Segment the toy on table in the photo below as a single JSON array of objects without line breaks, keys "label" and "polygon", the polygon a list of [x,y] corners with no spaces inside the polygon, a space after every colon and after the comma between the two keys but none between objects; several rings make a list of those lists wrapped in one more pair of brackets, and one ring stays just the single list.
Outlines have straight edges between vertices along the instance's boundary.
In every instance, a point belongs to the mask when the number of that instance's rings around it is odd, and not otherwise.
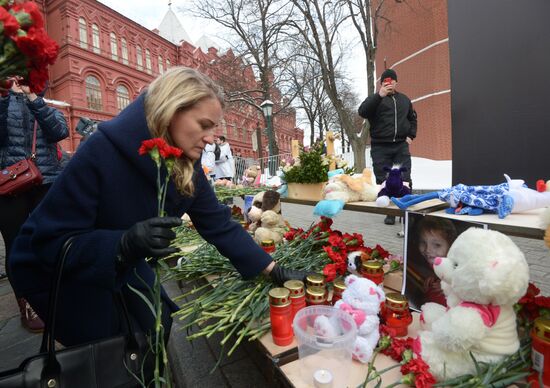
[{"label": "toy on table", "polygon": [[341,212],[345,204],[349,202],[364,201],[376,201],[378,190],[377,186],[372,183],[372,171],[366,167],[360,175],[351,176],[346,174],[337,175],[331,178],[323,190],[324,199],[317,203],[314,210],[314,214],[331,218],[335,216]]},{"label": "toy on table", "polygon": [[235,186],[231,180],[225,179],[218,179],[214,181],[214,186],[226,187],[231,188],[235,187]]},{"label": "toy on table", "polygon": [[254,234],[255,241],[260,245],[262,241],[273,240],[275,244],[282,241],[283,236],[286,231],[286,225],[281,214],[280,194],[273,190],[268,190],[256,194],[253,199],[252,205],[248,211],[248,217],[251,223],[247,229]]},{"label": "toy on table", "polygon": [[260,166],[256,165],[255,165],[248,167],[244,172],[241,182],[242,186],[245,187],[259,186],[259,182],[261,175],[261,170]]},{"label": "toy on table", "polygon": [[472,357],[478,362],[493,364],[516,352],[519,346],[514,305],[526,292],[529,279],[529,269],[523,254],[510,238],[499,232],[476,228],[470,228],[459,236],[452,245],[446,257],[438,257],[434,263],[434,271],[441,280],[442,287],[447,296],[447,308],[435,303],[423,304],[420,319],[421,330],[415,342],[415,350],[430,367],[430,372],[439,380],[448,379],[467,374],[473,374],[476,370]]},{"label": "toy on table", "polygon": [[439,191],[415,195],[407,195],[401,198],[390,198],[399,208],[404,210],[410,206],[432,199],[439,199],[450,204],[451,208],[447,209],[446,213],[460,214],[479,215],[485,212],[496,212],[501,219],[512,213],[520,213],[529,210],[550,206],[550,184],[546,185],[545,192],[540,192],[526,187],[522,179],[512,179],[504,173],[507,182],[498,185],[476,186],[469,186],[461,184]]},{"label": "toy on table", "polygon": [[406,167],[402,167],[398,165],[394,165],[392,168],[386,167],[383,169],[388,173],[386,180],[382,184],[376,200],[376,205],[380,207],[387,207],[390,203],[390,197],[400,198],[411,193],[408,182],[403,182],[403,172],[406,172]]},{"label": "toy on table", "polygon": [[[352,352],[353,358],[363,363],[367,363],[370,359],[379,339],[379,319],[378,314],[380,310],[380,305],[385,299],[385,295],[383,289],[368,279],[359,277],[354,275],[348,275],[345,280],[346,288],[342,294],[342,298],[335,303],[334,307],[338,308],[352,315],[357,325],[357,337]],[[335,328],[340,326],[327,317],[323,315],[316,317],[314,324],[316,335],[332,337],[337,335]]]}]

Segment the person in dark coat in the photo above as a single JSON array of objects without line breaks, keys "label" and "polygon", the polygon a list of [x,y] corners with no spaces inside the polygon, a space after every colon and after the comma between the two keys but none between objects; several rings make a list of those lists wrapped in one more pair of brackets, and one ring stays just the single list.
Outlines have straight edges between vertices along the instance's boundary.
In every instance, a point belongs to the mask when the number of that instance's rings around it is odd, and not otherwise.
[{"label": "person in dark coat", "polygon": [[[62,113],[56,109],[47,105],[42,97],[31,92],[28,86],[19,85],[18,80],[12,80],[12,86],[5,96],[0,97],[0,174],[7,167],[31,156],[34,126],[37,122],[36,141],[36,155],[35,162],[43,177],[42,185],[34,187],[23,193],[14,196],[8,195],[0,196],[0,231],[4,241],[6,252],[6,271],[10,281],[13,285],[13,279],[9,270],[9,263],[11,259],[11,248],[14,240],[20,228],[33,210],[44,196],[62,169],[60,162],[57,157],[57,142],[68,136],[68,126]],[[33,332],[43,331],[44,324],[24,298],[15,290],[18,303],[21,313],[21,321],[24,327]]]},{"label": "person in dark coat", "polygon": [[[392,69],[386,69],[381,76],[381,86],[378,92],[366,98],[359,107],[358,112],[361,117],[369,120],[371,140],[371,156],[377,184],[382,184],[386,178],[385,168],[390,168],[397,164],[406,169],[404,173],[404,181],[409,182],[409,187],[413,188],[410,176],[411,170],[411,157],[409,147],[416,135],[417,129],[417,115],[409,98],[404,94],[397,91],[397,73]],[[388,224],[395,224],[395,216],[387,216],[384,222]]]},{"label": "person in dark coat", "polygon": [[[162,257],[178,251],[169,244],[176,237],[171,228],[181,224],[181,216],[187,212],[200,235],[226,256],[245,279],[251,279],[262,273],[268,275],[279,285],[289,279],[303,278],[306,274],[284,268],[274,263],[271,257],[260,248],[240,225],[232,221],[230,208],[219,203],[202,170],[200,160],[204,147],[214,142],[214,134],[222,118],[223,98],[220,88],[208,78],[195,70],[183,67],[174,67],[157,78],[147,90],[112,120],[98,124],[98,130],[76,152],[43,201],[24,225],[14,244],[11,266],[17,291],[26,297],[42,318],[47,315],[50,280],[63,245],[71,236],[73,241],[67,255],[57,316],[56,340],[65,345],[75,345],[116,335],[126,331],[113,296],[122,294],[137,331],[148,333],[154,330],[154,318],[146,304],[130,289],[130,285],[147,294],[140,278],[153,287],[154,274],[145,257]],[[161,137],[169,144],[183,150],[182,157],[176,161],[168,189],[165,208],[167,217],[157,218],[157,168],[148,155],[142,156],[138,153],[142,140]],[[169,335],[171,323],[170,314],[178,308],[162,291],[164,327]]]}]

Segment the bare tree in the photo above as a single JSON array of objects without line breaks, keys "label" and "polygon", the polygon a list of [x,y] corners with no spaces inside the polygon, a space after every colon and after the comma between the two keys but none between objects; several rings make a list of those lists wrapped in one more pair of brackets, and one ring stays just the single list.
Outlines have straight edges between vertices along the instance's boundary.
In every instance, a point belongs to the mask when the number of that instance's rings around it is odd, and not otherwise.
[{"label": "bare tree", "polygon": [[355,166],[360,170],[366,166],[365,149],[368,131],[357,131],[354,125],[354,119],[356,115],[351,113],[346,107],[341,97],[341,86],[339,86],[341,55],[342,50],[339,46],[343,43],[339,34],[341,27],[350,18],[348,10],[343,2],[334,3],[321,0],[291,0],[301,17],[290,21],[291,25],[299,34],[301,38],[313,52],[319,64],[321,71],[321,75],[326,93],[338,115],[338,120],[348,138],[354,153]]},{"label": "bare tree", "polygon": [[[225,85],[231,98],[253,106],[260,111],[261,102],[267,100],[275,101],[273,112],[274,116],[286,109],[293,100],[293,96],[286,98],[280,98],[280,94],[285,92],[285,79],[286,75],[284,71],[293,57],[288,48],[289,38],[283,33],[287,26],[287,21],[290,15],[289,4],[287,0],[194,0],[191,13],[199,17],[214,21],[230,32],[225,38],[231,45],[237,61],[233,66],[238,66],[237,62],[241,60],[241,66],[248,66],[259,80],[257,85],[243,85],[235,84],[235,79],[229,80]],[[273,125],[267,133],[271,155],[275,155],[279,152]]]}]

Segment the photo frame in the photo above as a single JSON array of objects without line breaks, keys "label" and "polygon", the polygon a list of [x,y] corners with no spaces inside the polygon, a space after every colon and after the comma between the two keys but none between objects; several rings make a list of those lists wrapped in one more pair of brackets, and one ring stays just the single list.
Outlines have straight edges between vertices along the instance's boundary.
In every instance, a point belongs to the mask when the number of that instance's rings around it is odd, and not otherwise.
[{"label": "photo frame", "polygon": [[421,306],[428,302],[433,302],[446,305],[445,297],[441,288],[439,279],[433,269],[433,263],[437,257],[446,257],[449,248],[459,235],[466,230],[472,227],[487,229],[486,224],[414,212],[405,212],[404,270],[402,292],[408,299],[411,310],[420,311]]}]

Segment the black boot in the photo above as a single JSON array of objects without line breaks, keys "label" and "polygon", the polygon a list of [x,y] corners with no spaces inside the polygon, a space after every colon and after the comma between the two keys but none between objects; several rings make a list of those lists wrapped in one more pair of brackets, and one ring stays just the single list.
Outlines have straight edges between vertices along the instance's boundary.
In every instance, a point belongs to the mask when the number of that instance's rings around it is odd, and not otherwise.
[{"label": "black boot", "polygon": [[394,225],[395,223],[395,216],[391,216],[389,215],[384,219],[384,223],[387,225]]}]

